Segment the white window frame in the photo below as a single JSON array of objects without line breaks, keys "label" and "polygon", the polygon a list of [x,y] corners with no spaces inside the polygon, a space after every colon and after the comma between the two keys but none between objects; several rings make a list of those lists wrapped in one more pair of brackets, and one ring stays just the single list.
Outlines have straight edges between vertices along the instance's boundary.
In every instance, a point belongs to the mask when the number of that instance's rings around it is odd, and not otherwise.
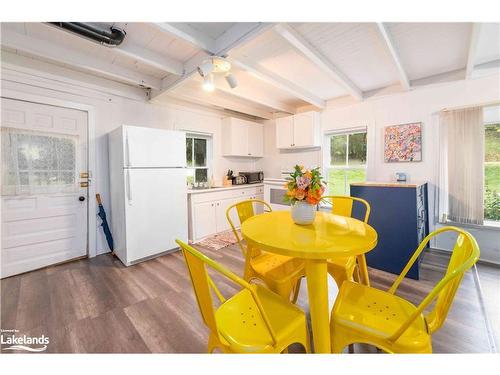
[{"label": "white window frame", "polygon": [[[368,126],[361,126],[363,127],[348,128],[331,131],[324,133],[323,148],[323,176],[325,176],[325,180],[328,182],[329,171],[332,169],[347,170],[353,170],[364,169],[366,176],[368,161]],[[365,164],[354,167],[352,166],[348,166],[349,148],[349,142],[347,142],[346,155],[346,161],[345,165],[341,166],[337,165],[331,165],[330,161],[331,144],[330,137],[335,136],[343,135],[347,136],[351,134],[358,134],[360,133],[366,133],[367,137],[367,148]],[[347,180],[348,179],[344,178],[344,194],[347,195],[348,186],[347,185]],[[328,186],[326,191],[329,191]]]},{"label": "white window frame", "polygon": [[[194,171],[193,175],[195,179],[196,173],[195,173],[196,169],[207,169],[207,184],[210,179],[212,174],[213,143],[213,139],[211,134],[200,133],[192,132],[186,132],[186,139],[191,138],[205,139],[207,141],[206,154],[206,165],[201,167],[191,166],[192,167],[186,166],[187,176],[189,176],[191,171]],[[192,142],[192,148],[193,146],[192,155],[193,159],[191,164],[194,164],[194,142]],[[194,180],[192,181],[195,183],[197,182]],[[186,164],[187,166],[187,159]]]}]

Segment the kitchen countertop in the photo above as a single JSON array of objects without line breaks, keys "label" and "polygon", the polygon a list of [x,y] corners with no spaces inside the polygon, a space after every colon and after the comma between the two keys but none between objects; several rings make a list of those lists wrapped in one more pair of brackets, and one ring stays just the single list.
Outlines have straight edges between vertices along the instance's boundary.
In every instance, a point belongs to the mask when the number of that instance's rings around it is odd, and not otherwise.
[{"label": "kitchen countertop", "polygon": [[352,183],[349,185],[354,186],[371,186],[390,187],[405,187],[414,188],[419,186],[425,184],[425,182],[384,182],[368,181],[366,182],[360,182]]},{"label": "kitchen countertop", "polygon": [[217,187],[202,189],[188,189],[187,192],[189,194],[198,194],[215,192],[231,190],[249,188],[257,187],[261,187],[265,184],[261,183],[256,183],[254,184],[232,185],[231,186],[223,187]]}]

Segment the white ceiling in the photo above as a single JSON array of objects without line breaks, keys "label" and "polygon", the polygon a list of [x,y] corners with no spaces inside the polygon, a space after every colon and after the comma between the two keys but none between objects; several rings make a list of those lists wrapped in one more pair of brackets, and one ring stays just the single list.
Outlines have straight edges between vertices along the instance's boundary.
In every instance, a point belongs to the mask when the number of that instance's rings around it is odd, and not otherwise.
[{"label": "white ceiling", "polygon": [[[309,47],[305,50],[289,39],[273,24],[263,24],[252,29],[254,23],[191,23],[180,24],[127,23],[101,24],[107,26],[114,25],[126,30],[126,38],[120,47],[108,48],[46,24],[38,23],[2,23],[2,49],[86,72],[131,85],[153,87],[155,95],[179,96],[185,99],[236,110],[243,110],[259,117],[272,117],[275,112],[294,112],[300,107],[312,104],[321,108],[327,100],[358,93],[358,99],[372,91],[399,85],[403,90],[406,76],[411,87],[411,81],[433,83],[432,77],[449,73],[450,79],[465,79],[468,61],[478,68],[470,76],[498,73],[500,69],[500,23],[475,24],[478,31],[477,42],[473,37],[473,23],[387,23],[382,26],[375,23],[291,23],[285,31],[293,34]],[[207,41],[220,48],[219,43],[225,42],[227,54],[234,61],[233,72],[240,83],[236,89],[230,90],[222,77],[216,80],[217,91],[210,94],[202,93],[200,77],[191,73],[207,54]],[[387,31],[388,39],[383,37],[383,29]]]},{"label": "white ceiling", "polygon": [[414,80],[460,69],[462,69],[466,66],[468,54],[468,49],[472,27],[472,23],[389,23],[388,26],[396,47],[399,52],[403,66],[410,80]]}]

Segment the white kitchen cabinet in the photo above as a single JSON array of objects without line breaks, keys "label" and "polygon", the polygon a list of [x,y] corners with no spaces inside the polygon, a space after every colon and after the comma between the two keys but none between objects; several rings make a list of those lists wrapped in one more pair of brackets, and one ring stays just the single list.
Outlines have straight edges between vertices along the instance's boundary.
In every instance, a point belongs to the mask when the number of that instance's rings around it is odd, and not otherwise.
[{"label": "white kitchen cabinet", "polygon": [[[193,242],[197,242],[206,237],[231,229],[226,217],[226,212],[229,207],[234,204],[249,199],[258,199],[263,200],[263,185],[257,186],[247,186],[235,188],[226,188],[213,192],[209,190],[196,192],[189,194],[189,240]],[[236,211],[231,211],[231,217],[236,228],[240,226],[239,220]],[[255,213],[263,213],[262,205],[255,205]]]},{"label": "white kitchen cabinet", "polygon": [[288,149],[321,147],[320,124],[320,114],[317,112],[305,112],[290,116],[276,119],[276,146],[280,149]]},{"label": "white kitchen cabinet", "polygon": [[263,157],[264,153],[263,126],[262,124],[240,119],[229,117],[222,120],[224,138],[223,143],[223,155],[226,156],[253,157]]},{"label": "white kitchen cabinet", "polygon": [[293,144],[294,128],[293,129],[294,123],[293,116],[288,116],[286,117],[278,118],[275,120],[276,124],[276,142],[277,148],[281,149],[292,148]]},{"label": "white kitchen cabinet", "polygon": [[264,129],[262,124],[252,123],[247,128],[248,152],[250,156],[259,157],[264,157]]},{"label": "white kitchen cabinet", "polygon": [[193,228],[196,228],[195,236],[198,238],[202,238],[212,234],[217,231],[216,226],[216,202],[202,202],[193,204],[192,210],[193,220]]}]

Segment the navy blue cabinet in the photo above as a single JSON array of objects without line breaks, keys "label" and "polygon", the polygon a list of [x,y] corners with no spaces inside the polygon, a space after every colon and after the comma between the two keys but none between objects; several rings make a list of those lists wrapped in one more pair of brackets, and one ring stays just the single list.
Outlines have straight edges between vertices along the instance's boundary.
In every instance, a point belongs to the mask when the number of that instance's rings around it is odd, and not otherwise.
[{"label": "navy blue cabinet", "polygon": [[[362,198],[369,202],[371,209],[369,224],[378,232],[378,244],[373,250],[366,254],[367,264],[371,267],[397,274],[400,273],[422,240],[429,233],[428,214],[427,183],[419,184],[372,183],[353,183],[350,187],[351,196]],[[419,279],[419,259],[410,270],[407,276],[415,279]],[[361,216],[361,207],[353,206],[353,217]]]}]

